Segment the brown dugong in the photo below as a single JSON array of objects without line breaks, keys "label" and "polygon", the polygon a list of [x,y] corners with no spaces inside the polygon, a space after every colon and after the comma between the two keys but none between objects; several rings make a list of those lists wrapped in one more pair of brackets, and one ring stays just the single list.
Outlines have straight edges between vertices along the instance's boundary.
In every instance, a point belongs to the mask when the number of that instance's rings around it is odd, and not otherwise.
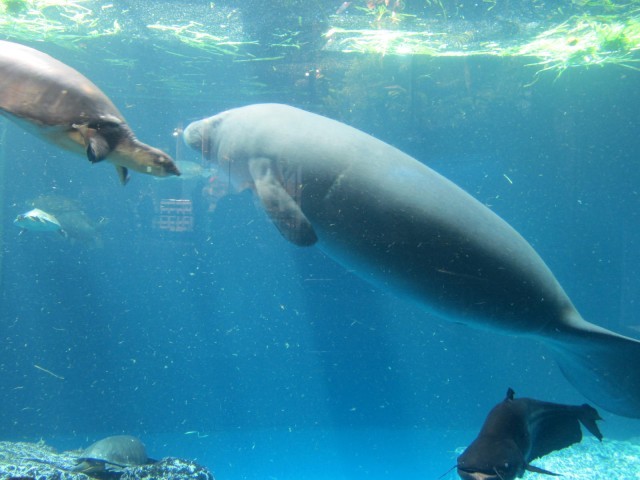
[{"label": "brown dugong", "polygon": [[123,116],[105,94],[88,79],[75,70],[46,54],[27,46],[0,40],[0,112],[39,137],[70,151],[86,155],[92,163],[106,159],[115,165],[122,183],[126,183],[129,169],[157,176],[180,175],[179,171],[170,156],[160,150],[140,142],[128,126]]},{"label": "brown dugong", "polygon": [[185,143],[219,165],[219,173],[228,172],[232,187],[238,191],[250,188],[256,193],[268,216],[287,240],[302,246],[317,244],[326,253],[370,282],[418,301],[429,310],[449,320],[539,339],[552,348],[565,377],[585,396],[612,413],[640,418],[640,345],[638,341],[608,331],[584,320],[538,254],[516,231],[492,211],[447,179],[395,148],[345,124],[285,105],[259,104],[227,111],[190,124],[184,132]]}]

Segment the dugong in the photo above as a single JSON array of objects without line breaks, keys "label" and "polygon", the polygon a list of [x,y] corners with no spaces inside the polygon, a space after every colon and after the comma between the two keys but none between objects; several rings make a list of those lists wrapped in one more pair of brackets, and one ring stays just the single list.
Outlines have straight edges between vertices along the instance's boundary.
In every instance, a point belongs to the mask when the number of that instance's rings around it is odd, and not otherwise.
[{"label": "dugong", "polygon": [[640,342],[584,321],[546,264],[522,236],[496,214],[446,178],[401,151],[354,128],[327,118],[281,104],[259,104],[233,109],[190,124],[183,133],[185,142],[218,165],[220,174],[226,172],[235,191],[253,189],[270,219],[286,239],[299,246],[318,245],[324,252],[371,283],[415,300],[433,313],[453,321],[542,340],[551,348],[564,375],[583,395],[602,407],[621,416],[640,417]]},{"label": "dugong", "polygon": [[157,176],[181,175],[171,157],[162,151],[139,141],[128,126],[123,116],[111,101],[96,85],[74,69],[44,53],[23,45],[0,40],[0,113],[42,139],[74,152],[87,155],[92,164],[106,159],[114,164],[122,184],[128,181],[128,169]]}]

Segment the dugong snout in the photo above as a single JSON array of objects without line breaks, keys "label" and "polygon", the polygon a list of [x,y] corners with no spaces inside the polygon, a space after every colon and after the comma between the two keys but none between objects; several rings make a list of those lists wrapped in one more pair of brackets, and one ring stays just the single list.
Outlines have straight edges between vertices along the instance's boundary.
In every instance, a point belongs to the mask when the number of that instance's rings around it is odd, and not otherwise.
[{"label": "dugong snout", "polygon": [[193,122],[182,132],[183,139],[186,145],[195,150],[200,151],[203,157],[214,160],[210,158],[211,142],[210,140],[212,136],[211,133],[213,129],[210,127],[208,119]]},{"label": "dugong snout", "polygon": [[182,133],[184,143],[188,146],[198,151],[202,142],[202,129],[201,125],[202,121],[196,121],[187,126]]}]

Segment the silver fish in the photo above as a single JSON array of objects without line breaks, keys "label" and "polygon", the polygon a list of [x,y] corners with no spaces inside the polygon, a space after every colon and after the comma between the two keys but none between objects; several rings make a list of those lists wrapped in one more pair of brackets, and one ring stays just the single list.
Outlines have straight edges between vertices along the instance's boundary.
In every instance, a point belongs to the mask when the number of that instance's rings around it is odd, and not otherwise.
[{"label": "silver fish", "polygon": [[13,223],[18,227],[24,230],[29,230],[42,232],[57,231],[64,235],[66,235],[60,223],[55,216],[37,208],[35,208],[25,213],[20,214],[16,217]]}]

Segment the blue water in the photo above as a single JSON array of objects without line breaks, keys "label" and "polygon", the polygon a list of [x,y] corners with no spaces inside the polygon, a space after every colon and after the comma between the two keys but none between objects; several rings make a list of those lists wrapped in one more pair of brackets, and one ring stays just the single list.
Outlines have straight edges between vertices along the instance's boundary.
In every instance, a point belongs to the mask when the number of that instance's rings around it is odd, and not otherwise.
[{"label": "blue water", "polygon": [[[0,120],[3,136],[2,271],[0,322],[0,440],[44,441],[59,449],[83,447],[105,435],[125,433],[141,436],[153,457],[176,456],[198,459],[220,479],[321,479],[436,478],[455,463],[455,450],[471,442],[490,408],[512,387],[519,395],[567,404],[587,401],[562,376],[545,347],[529,340],[498,335],[447,323],[366,283],[313,248],[303,249],[287,244],[247,192],[212,203],[203,193],[207,179],[159,181],[136,173],[124,188],[109,164],[94,165],[35,139],[13,124]],[[204,82],[200,75],[176,91],[160,83],[162,71],[190,73],[183,59],[142,48],[127,76],[83,53],[73,54],[43,43],[38,48],[56,53],[100,85],[122,111],[140,139],[167,151],[179,160],[202,161],[172,136],[173,129],[230,107],[265,101],[288,103],[342,120],[401,148],[462,186],[512,224],[543,256],[585,318],[626,335],[637,336],[640,255],[639,200],[638,72],[613,67],[565,72],[562,76],[547,75],[530,85],[535,71],[513,60],[464,59],[421,61],[393,57],[358,65],[362,57],[335,58],[316,53],[313,61],[326,67],[325,85],[312,90],[299,80],[309,66],[309,58],[289,58],[277,65],[237,65],[214,59]],[[73,241],[48,233],[20,232],[11,223],[33,198],[46,194],[74,200],[93,221],[104,220],[96,233],[100,242]],[[181,233],[158,230],[153,223],[159,201],[170,197],[193,201],[195,230]],[[640,424],[602,411],[604,437],[626,439],[636,437]],[[418,90],[412,100],[391,105],[384,86],[400,83]],[[257,93],[233,88],[245,78],[268,86]],[[114,43],[109,52],[132,54],[131,45]]]},{"label": "blue water", "polygon": [[[460,431],[434,435],[425,430],[367,428],[346,430],[317,428],[304,430],[284,429],[244,430],[221,432],[180,434],[162,434],[145,436],[145,442],[149,455],[170,455],[193,459],[209,467],[216,478],[251,479],[287,479],[292,478],[308,480],[368,478],[437,478],[453,466],[457,455],[453,448],[445,447],[444,441],[459,445]],[[53,441],[62,448],[77,448],[79,444],[91,439],[58,437]],[[456,478],[453,474],[446,478]]]}]

